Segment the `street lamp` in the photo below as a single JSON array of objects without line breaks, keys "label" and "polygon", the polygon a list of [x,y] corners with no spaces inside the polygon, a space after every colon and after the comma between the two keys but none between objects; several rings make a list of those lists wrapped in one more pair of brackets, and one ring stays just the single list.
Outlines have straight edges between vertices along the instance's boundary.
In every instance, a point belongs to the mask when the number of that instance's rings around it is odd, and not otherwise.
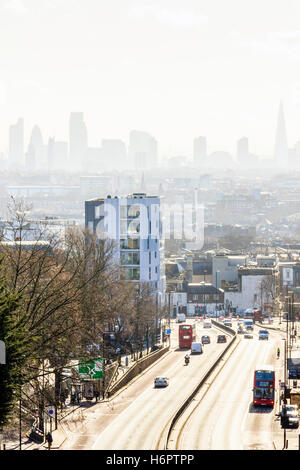
[{"label": "street lamp", "polygon": [[204,292],[203,296],[204,300],[204,313],[206,316],[206,301],[205,286],[205,275],[207,272],[207,270],[204,270]]},{"label": "street lamp", "polygon": [[[216,289],[218,289],[218,281],[217,283],[218,279],[217,276],[220,271],[218,270],[217,269],[215,275],[216,273]],[[215,318],[217,318],[217,310],[215,310]]]}]

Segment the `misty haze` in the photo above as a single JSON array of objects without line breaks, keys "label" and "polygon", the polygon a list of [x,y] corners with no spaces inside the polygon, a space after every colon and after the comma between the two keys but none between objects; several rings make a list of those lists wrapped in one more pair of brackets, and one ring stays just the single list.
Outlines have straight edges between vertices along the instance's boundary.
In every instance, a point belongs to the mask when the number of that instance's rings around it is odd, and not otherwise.
[{"label": "misty haze", "polygon": [[176,463],[199,463],[199,450],[299,450],[300,362],[300,5],[299,1],[172,0],[0,0],[0,344],[0,450],[101,450],[105,464],[132,464],[117,452],[130,449],[132,458],[145,458],[150,465],[167,463],[141,451],[167,450],[171,460],[178,450],[184,451]]}]

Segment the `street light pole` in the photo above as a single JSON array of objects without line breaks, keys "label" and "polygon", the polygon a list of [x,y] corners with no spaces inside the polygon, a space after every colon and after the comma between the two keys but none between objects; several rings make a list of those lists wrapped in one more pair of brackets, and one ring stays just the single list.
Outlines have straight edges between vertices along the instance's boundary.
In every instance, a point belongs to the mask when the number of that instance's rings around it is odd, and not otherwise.
[{"label": "street light pole", "polygon": [[205,295],[206,297],[205,290],[206,290],[205,287],[205,275],[207,272],[208,271],[204,270],[204,295],[203,293],[204,301],[204,313],[206,316],[206,300]]}]

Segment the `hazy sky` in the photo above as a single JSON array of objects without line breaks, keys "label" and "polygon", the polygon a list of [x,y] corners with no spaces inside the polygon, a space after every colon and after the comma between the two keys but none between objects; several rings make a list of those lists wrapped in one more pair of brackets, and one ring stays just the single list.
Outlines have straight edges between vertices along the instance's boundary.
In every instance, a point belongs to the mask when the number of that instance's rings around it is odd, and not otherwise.
[{"label": "hazy sky", "polygon": [[129,130],[134,129],[146,131],[157,137],[160,155],[192,155],[192,142],[195,136],[207,135],[209,152],[222,149],[235,153],[237,139],[245,135],[250,138],[250,151],[263,155],[273,154],[276,123],[279,101],[283,99],[289,147],[293,146],[300,136],[300,0],[48,0],[0,0],[0,151],[8,148],[8,127],[20,117],[25,118],[25,141],[27,145],[33,125],[40,124],[44,141],[51,135],[60,140],[67,140],[69,115],[71,111],[83,111],[89,134],[89,146],[101,145],[101,138],[122,138],[127,145]]}]

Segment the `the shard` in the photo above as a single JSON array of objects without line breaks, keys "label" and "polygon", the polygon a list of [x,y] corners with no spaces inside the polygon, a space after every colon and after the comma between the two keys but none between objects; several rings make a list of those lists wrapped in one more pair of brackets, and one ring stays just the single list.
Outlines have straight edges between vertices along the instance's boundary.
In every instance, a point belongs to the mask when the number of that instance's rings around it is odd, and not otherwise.
[{"label": "the shard", "polygon": [[277,166],[283,168],[287,168],[288,164],[288,147],[286,129],[282,102],[280,102],[277,124],[276,133],[275,147],[274,152],[274,160]]}]

